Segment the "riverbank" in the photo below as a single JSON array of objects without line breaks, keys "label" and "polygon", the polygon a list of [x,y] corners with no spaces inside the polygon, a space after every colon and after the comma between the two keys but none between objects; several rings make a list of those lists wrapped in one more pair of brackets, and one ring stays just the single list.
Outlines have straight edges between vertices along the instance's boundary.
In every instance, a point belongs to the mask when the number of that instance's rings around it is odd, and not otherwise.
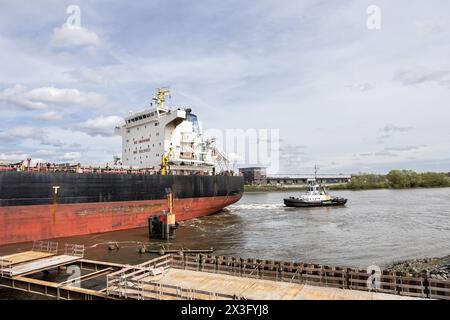
[{"label": "riverbank", "polygon": [[[392,170],[387,175],[375,174],[364,174],[352,175],[351,179],[348,183],[327,185],[327,188],[331,190],[363,190],[386,189],[401,189],[424,188],[429,188],[450,187],[450,173],[445,173],[429,172],[419,173],[408,170]],[[247,192],[263,192],[286,191],[296,191],[305,189],[305,185],[296,185],[281,184],[277,185],[246,185],[244,189]]]},{"label": "riverbank", "polygon": [[386,268],[387,271],[398,272],[409,276],[418,275],[427,276],[441,280],[445,280],[450,279],[450,255],[444,257],[436,258],[413,259],[395,263],[391,265]]},{"label": "riverbank", "polygon": [[[244,192],[256,192],[254,193],[262,192],[260,193],[267,192],[279,192],[300,191],[304,192],[306,187],[305,185],[297,185],[293,186],[283,185],[285,186],[280,185],[276,186],[277,185],[244,185]],[[387,187],[389,186],[383,187],[377,187],[353,188],[352,186],[345,184],[338,185],[326,185],[327,190],[344,191],[346,190],[351,191],[374,190],[382,189],[391,190],[421,189],[444,188],[448,188],[449,186],[425,187],[397,188]]]}]

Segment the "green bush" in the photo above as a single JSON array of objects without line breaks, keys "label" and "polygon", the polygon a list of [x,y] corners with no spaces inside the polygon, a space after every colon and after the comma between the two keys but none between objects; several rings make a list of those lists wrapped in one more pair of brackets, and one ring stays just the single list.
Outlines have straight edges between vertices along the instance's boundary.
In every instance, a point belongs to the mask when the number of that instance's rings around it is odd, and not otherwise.
[{"label": "green bush", "polygon": [[347,185],[348,189],[357,190],[366,189],[389,188],[397,189],[406,188],[416,188],[420,187],[424,188],[431,187],[450,187],[450,177],[445,173],[427,172],[423,173],[419,173],[409,170],[392,170],[387,175],[371,174],[361,174],[353,176],[351,181]]},{"label": "green bush", "polygon": [[352,176],[351,181],[347,185],[348,189],[357,190],[369,189],[373,189],[388,188],[389,184],[387,179],[385,175],[371,174],[360,174],[358,175]]}]

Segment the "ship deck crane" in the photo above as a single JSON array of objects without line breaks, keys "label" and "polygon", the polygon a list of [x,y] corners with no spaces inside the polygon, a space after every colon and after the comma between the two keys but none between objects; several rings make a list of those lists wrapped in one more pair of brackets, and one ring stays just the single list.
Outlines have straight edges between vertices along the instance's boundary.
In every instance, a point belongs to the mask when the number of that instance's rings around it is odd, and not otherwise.
[{"label": "ship deck crane", "polygon": [[229,161],[224,154],[220,152],[220,150],[216,147],[214,147],[214,152],[216,155],[216,159],[218,164],[221,171],[228,170],[226,171],[230,171],[230,163]]},{"label": "ship deck crane", "polygon": [[173,153],[173,149],[174,148],[170,147],[167,153],[162,155],[161,168],[161,175],[167,175],[168,172],[170,168],[168,164],[169,161],[171,156]]}]

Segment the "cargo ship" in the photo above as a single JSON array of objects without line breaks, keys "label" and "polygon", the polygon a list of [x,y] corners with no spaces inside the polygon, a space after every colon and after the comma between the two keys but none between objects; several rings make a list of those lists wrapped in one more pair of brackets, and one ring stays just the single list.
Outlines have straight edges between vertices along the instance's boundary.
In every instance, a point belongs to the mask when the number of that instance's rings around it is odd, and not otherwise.
[{"label": "cargo ship", "polygon": [[115,231],[148,226],[148,219],[168,210],[167,194],[173,196],[173,209],[178,222],[212,214],[239,200],[243,193],[243,177],[229,170],[227,158],[215,145],[215,140],[204,138],[196,115],[188,108],[172,108],[165,105],[170,92],[168,88],[159,88],[153,98],[148,109],[127,116],[122,126],[115,128],[115,132],[122,137],[122,155],[114,157],[113,164],[102,167],[62,164],[39,163],[32,165],[30,160],[0,166],[0,245],[45,239]]}]

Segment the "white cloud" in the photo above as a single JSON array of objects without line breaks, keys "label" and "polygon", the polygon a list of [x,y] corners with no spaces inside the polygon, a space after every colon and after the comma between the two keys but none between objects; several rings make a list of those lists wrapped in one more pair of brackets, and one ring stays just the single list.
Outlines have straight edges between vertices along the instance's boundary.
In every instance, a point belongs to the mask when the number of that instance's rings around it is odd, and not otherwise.
[{"label": "white cloud", "polygon": [[61,147],[65,145],[64,143],[57,139],[50,136],[44,129],[33,127],[16,127],[7,131],[0,132],[0,139],[5,139],[13,141],[16,140],[24,140],[28,139],[31,140],[36,141],[43,145],[57,147]]},{"label": "white cloud", "polygon": [[42,87],[31,90],[27,94],[28,98],[33,101],[41,101],[50,105],[58,105],[62,106],[67,105],[84,105],[88,106],[101,104],[105,100],[102,96],[96,93],[92,92],[83,92],[76,89],[71,89],[65,88],[61,89],[52,87]]},{"label": "white cloud", "polygon": [[383,149],[386,151],[410,151],[419,149],[425,147],[424,145],[405,145],[407,146],[402,146],[390,147]]},{"label": "white cloud", "polygon": [[4,131],[0,132],[0,138],[5,139],[37,139],[45,134],[43,130],[39,128],[29,127],[17,127],[8,131]]},{"label": "white cloud", "polygon": [[81,158],[81,153],[79,152],[68,152],[59,157],[60,160],[64,160],[71,161],[77,160]]},{"label": "white cloud", "polygon": [[68,27],[66,23],[59,28],[55,28],[53,32],[52,39],[52,46],[60,48],[67,48],[78,47],[91,46],[96,47],[100,45],[100,39],[96,33],[88,30],[82,27],[73,27],[75,26]]},{"label": "white cloud", "polygon": [[30,157],[30,155],[26,153],[0,153],[0,162],[8,163],[13,162],[18,162],[26,159]]},{"label": "white cloud", "polygon": [[[450,68],[448,35],[450,31],[448,19],[449,2],[441,1],[432,6],[405,1],[385,1],[379,6],[390,16],[383,20],[381,30],[374,32],[366,29],[366,4],[354,0],[338,4],[325,2],[264,0],[254,4],[232,2],[215,2],[206,7],[202,3],[174,6],[141,4],[122,10],[127,5],[119,5],[104,11],[102,1],[83,4],[83,13],[89,18],[89,29],[69,30],[65,27],[52,28],[64,21],[64,5],[56,6],[49,1],[19,9],[11,0],[8,10],[0,10],[0,29],[6,32],[0,39],[0,50],[3,58],[0,62],[0,109],[11,105],[22,107],[4,113],[7,126],[34,120],[25,109],[40,110],[41,116],[51,118],[56,114],[43,115],[50,110],[62,114],[68,99],[77,108],[70,108],[81,123],[77,129],[72,124],[45,129],[49,136],[68,143],[78,142],[88,149],[82,159],[88,163],[110,159],[110,151],[120,151],[120,137],[110,137],[114,126],[99,128],[91,112],[92,102],[78,98],[76,92],[68,91],[52,94],[49,85],[86,91],[99,90],[120,105],[137,110],[156,86],[169,85],[173,88],[173,104],[192,107],[208,128],[257,128],[261,127],[280,128],[285,142],[295,145],[300,136],[312,148],[296,162],[286,159],[285,172],[301,172],[326,159],[333,160],[335,169],[341,167],[352,171],[367,166],[405,160],[409,153],[397,151],[398,157],[391,157],[380,145],[406,146],[427,145],[416,152],[424,155],[418,160],[449,159],[449,148],[433,149],[433,145],[448,145],[450,109],[446,104],[450,97]],[[170,28],[154,21],[164,16],[168,9],[180,18],[176,24],[182,28]],[[23,142],[23,152],[44,148],[31,139]],[[363,158],[364,163],[356,163],[351,154],[378,153]],[[54,48],[73,49],[77,50],[49,50],[44,40],[50,34]],[[389,123],[405,125],[415,129],[390,127],[384,128]],[[29,18],[26,29],[18,27],[17,22]],[[105,111],[103,106],[100,114],[119,114],[117,109]],[[60,155],[77,149],[59,150],[54,159]],[[306,121],[319,117],[321,130],[316,130],[317,121]],[[51,139],[43,143],[59,144]],[[36,12],[40,12],[39,19],[33,19]],[[102,34],[108,35],[108,44],[103,38]],[[89,55],[92,49],[97,51],[95,55]],[[138,12],[149,12],[145,17]],[[153,31],[149,40],[148,29]],[[26,85],[27,89],[14,84]]]},{"label": "white cloud", "polygon": [[78,68],[66,73],[73,79],[81,83],[99,84],[106,85],[112,85],[117,84],[120,80],[110,66],[100,67],[95,69],[83,68]]},{"label": "white cloud", "polygon": [[33,154],[35,155],[42,156],[46,157],[53,156],[57,153],[56,152],[55,150],[43,149],[42,149],[35,151]]},{"label": "white cloud", "polygon": [[24,95],[26,90],[23,86],[17,85],[6,89],[2,92],[0,92],[0,100],[10,105],[15,105],[23,107],[29,109],[44,109],[48,106],[46,104],[38,101],[32,101]]},{"label": "white cloud", "polygon": [[60,120],[62,119],[62,115],[54,111],[50,111],[43,113],[35,117],[36,119],[48,121],[53,121]]},{"label": "white cloud", "polygon": [[411,68],[398,71],[394,76],[394,80],[400,82],[404,85],[416,85],[428,82],[435,82],[441,85],[447,86],[450,84],[450,80],[449,75],[450,75],[450,71],[446,70],[430,70],[423,68]]},{"label": "white cloud", "polygon": [[414,130],[414,127],[410,126],[401,126],[389,124],[383,128],[384,133],[385,132],[408,132]]},{"label": "white cloud", "polygon": [[39,141],[40,141],[41,144],[46,146],[61,147],[65,146],[65,143],[57,139],[49,137],[46,135],[43,136],[35,139]]},{"label": "white cloud", "polygon": [[93,136],[105,136],[105,137],[114,135],[114,128],[124,122],[123,118],[116,116],[100,116],[100,117],[89,119],[86,121],[75,126],[74,130],[85,132],[87,134]]},{"label": "white cloud", "polygon": [[77,89],[69,88],[43,87],[36,88],[29,91],[24,87],[20,85],[15,86],[7,89],[0,93],[0,101],[2,101],[9,105],[22,107],[28,109],[45,109],[51,106],[60,107],[79,106],[88,108],[106,106],[106,99],[100,94],[93,92],[84,92]]},{"label": "white cloud", "polygon": [[361,83],[357,84],[349,85],[347,87],[352,90],[357,91],[363,92],[371,90],[374,88],[374,85],[370,83]]}]

